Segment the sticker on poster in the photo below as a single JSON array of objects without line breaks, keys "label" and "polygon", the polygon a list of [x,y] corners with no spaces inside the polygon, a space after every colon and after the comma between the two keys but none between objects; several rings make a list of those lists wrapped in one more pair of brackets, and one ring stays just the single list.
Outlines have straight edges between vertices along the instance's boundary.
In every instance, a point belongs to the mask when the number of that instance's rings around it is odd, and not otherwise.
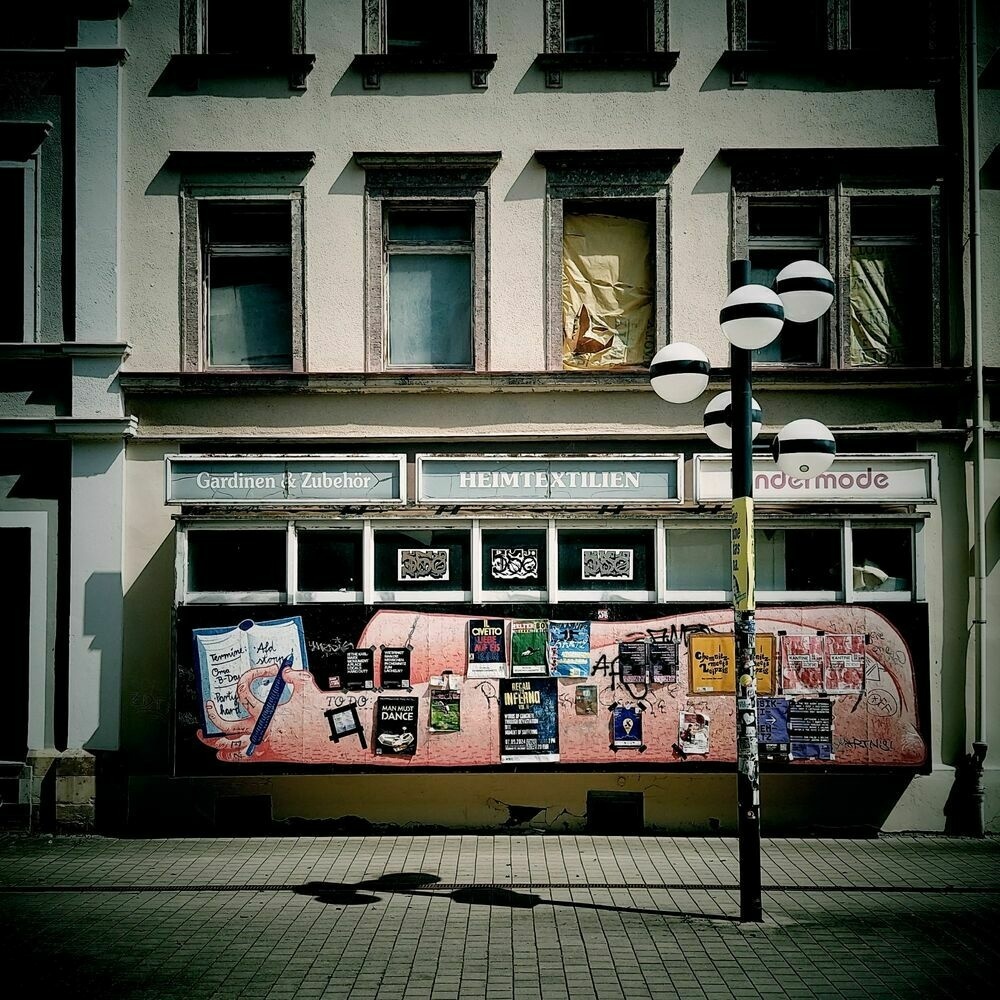
[{"label": "sticker on poster", "polygon": [[410,687],[411,651],[409,647],[382,647],[381,654],[381,686],[386,689],[402,689]]},{"label": "sticker on poster", "polygon": [[644,640],[618,643],[618,654],[619,674],[622,682],[628,684],[643,684],[648,682],[649,673],[648,660],[648,645]]},{"label": "sticker on poster", "polygon": [[822,688],[822,675],[824,659],[824,641],[821,635],[784,635],[780,637],[782,691],[787,694],[810,693],[819,693]]},{"label": "sticker on poster", "polygon": [[685,755],[707,755],[710,751],[710,718],[706,713],[697,711],[683,711],[679,713],[678,730],[678,743],[681,750]]},{"label": "sticker on poster", "polygon": [[598,689],[596,685],[578,685],[575,689],[575,710],[577,715],[590,716],[594,716],[598,714]]},{"label": "sticker on poster", "polygon": [[613,705],[611,712],[611,750],[636,749],[641,752],[645,750],[643,739],[642,714],[637,708],[618,705]]},{"label": "sticker on poster", "polygon": [[866,664],[866,653],[865,636],[850,634],[826,634],[824,638],[824,664],[823,689],[829,695],[858,694],[863,690]]},{"label": "sticker on poster", "polygon": [[787,723],[790,746],[790,756],[792,760],[833,760],[833,701],[827,698],[800,698],[790,700],[788,710]]},{"label": "sticker on poster", "polygon": [[501,678],[506,676],[506,657],[505,624],[504,619],[473,619],[467,623],[468,649],[468,660],[467,677],[474,679]]},{"label": "sticker on poster", "polygon": [[504,764],[557,762],[559,758],[558,701],[558,681],[553,678],[512,678],[500,680],[499,691],[500,759]]},{"label": "sticker on poster", "polygon": [[670,640],[660,640],[652,639],[648,645],[649,665],[652,683],[676,683],[678,677],[680,644],[676,641]]},{"label": "sticker on poster", "polygon": [[412,756],[417,752],[417,728],[418,697],[393,698],[377,698],[374,715],[374,751],[375,755]]},{"label": "sticker on poster", "polygon": [[768,759],[782,759],[788,757],[790,750],[788,730],[788,715],[789,699],[781,697],[762,697],[757,699],[758,745],[760,754]]},{"label": "sticker on poster", "polygon": [[548,660],[547,653],[549,624],[547,620],[514,620],[511,624],[511,641],[510,668],[511,676],[529,676],[546,675],[548,671]]},{"label": "sticker on poster", "polygon": [[374,648],[358,648],[346,650],[344,654],[344,671],[343,676],[344,686],[349,690],[373,689],[374,685]]},{"label": "sticker on poster", "polygon": [[554,676],[569,677],[588,677],[591,671],[590,652],[590,621],[549,621],[549,644],[551,652],[551,672]]}]

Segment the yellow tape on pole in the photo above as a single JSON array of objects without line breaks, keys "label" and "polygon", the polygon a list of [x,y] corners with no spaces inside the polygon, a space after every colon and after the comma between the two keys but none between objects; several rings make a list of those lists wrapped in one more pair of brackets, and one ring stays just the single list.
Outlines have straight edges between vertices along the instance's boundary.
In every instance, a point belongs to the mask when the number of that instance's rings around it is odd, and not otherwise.
[{"label": "yellow tape on pole", "polygon": [[733,606],[735,611],[755,611],[755,564],[753,499],[749,497],[740,497],[733,500],[731,537],[732,545],[732,578]]}]

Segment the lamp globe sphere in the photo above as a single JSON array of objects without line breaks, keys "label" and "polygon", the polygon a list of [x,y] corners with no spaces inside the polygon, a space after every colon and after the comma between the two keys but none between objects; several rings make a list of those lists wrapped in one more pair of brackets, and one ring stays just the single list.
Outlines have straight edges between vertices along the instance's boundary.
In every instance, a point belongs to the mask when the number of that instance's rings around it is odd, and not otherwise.
[{"label": "lamp globe sphere", "polygon": [[687,343],[675,343],[664,346],[656,353],[650,365],[650,383],[657,395],[668,402],[679,404],[691,402],[699,396],[708,385],[710,368],[708,358],[699,348]]},{"label": "lamp globe sphere", "polygon": [[720,323],[723,333],[734,346],[747,350],[754,350],[767,346],[778,336],[783,326],[785,315],[781,300],[775,292],[763,285],[749,284],[735,289],[726,299],[720,312]]},{"label": "lamp globe sphere", "polygon": [[836,456],[836,444],[833,434],[824,424],[812,419],[797,419],[786,425],[777,434],[772,444],[772,453],[779,469],[793,479],[809,479],[824,473],[831,467]]},{"label": "lamp globe sphere", "polygon": [[821,263],[809,260],[801,260],[789,264],[777,273],[774,284],[774,288],[784,307],[785,319],[797,323],[807,323],[818,319],[826,313],[833,302],[835,287],[832,275]]},{"label": "lamp globe sphere", "polygon": [[[728,391],[716,396],[709,402],[704,411],[703,424],[706,434],[712,442],[719,447],[728,450],[732,449],[732,394]],[[756,438],[762,427],[762,412],[757,400],[751,399],[751,439]]]}]

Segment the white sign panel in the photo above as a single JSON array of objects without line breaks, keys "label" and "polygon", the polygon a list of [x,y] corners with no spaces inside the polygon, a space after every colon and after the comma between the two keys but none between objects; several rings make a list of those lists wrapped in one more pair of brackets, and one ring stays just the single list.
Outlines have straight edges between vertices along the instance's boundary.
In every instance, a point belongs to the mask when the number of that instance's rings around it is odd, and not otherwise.
[{"label": "white sign panel", "polygon": [[[934,454],[879,455],[838,455],[828,472],[810,479],[794,479],[781,472],[769,457],[753,458],[753,482],[754,498],[757,503],[822,502],[885,503],[936,503],[937,465]],[[728,501],[731,497],[731,466],[730,455],[695,455],[695,499],[699,502]]]}]

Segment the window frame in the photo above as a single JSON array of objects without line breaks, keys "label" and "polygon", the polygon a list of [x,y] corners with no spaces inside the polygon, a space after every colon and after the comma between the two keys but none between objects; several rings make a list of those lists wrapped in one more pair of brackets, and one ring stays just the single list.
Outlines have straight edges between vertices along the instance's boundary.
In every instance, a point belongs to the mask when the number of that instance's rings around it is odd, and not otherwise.
[{"label": "window frame", "polygon": [[535,60],[536,65],[545,72],[545,87],[556,90],[563,86],[563,72],[568,71],[592,71],[646,68],[652,70],[652,86],[668,88],[670,73],[678,61],[679,53],[670,50],[669,25],[669,0],[648,0],[649,22],[646,50],[624,52],[590,53],[567,52],[565,48],[565,0],[544,0],[543,51]]},{"label": "window frame", "polygon": [[[354,160],[365,172],[364,217],[365,239],[365,346],[366,370],[370,372],[486,372],[488,365],[489,200],[488,195],[489,178],[500,158],[500,152],[468,153],[372,153],[354,152]],[[466,207],[472,210],[472,345],[471,364],[467,366],[390,367],[388,363],[388,294],[387,213],[394,208],[424,208]]]},{"label": "window frame", "polygon": [[[653,257],[655,271],[654,316],[655,327],[653,353],[669,342],[670,288],[670,188],[672,171],[683,151],[679,149],[634,149],[603,151],[535,151],[535,159],[546,169],[545,218],[546,370],[563,371],[563,348],[562,286],[565,202],[581,201],[594,203],[636,200],[652,203],[654,220]],[[643,365],[608,369],[605,373],[641,370]]]},{"label": "window frame", "polygon": [[[811,151],[783,151],[784,166],[775,172],[770,165],[772,151],[768,150],[732,151],[731,215],[731,247],[733,260],[749,257],[749,208],[752,201],[827,201],[826,264],[833,275],[836,287],[835,303],[825,320],[824,348],[818,365],[787,362],[761,362],[767,369],[823,369],[859,372],[883,372],[944,366],[945,336],[942,285],[945,275],[942,179],[939,172],[919,163],[910,172],[910,180],[904,179],[906,150],[899,150],[899,163],[879,170],[851,164],[853,150],[844,151],[840,170],[830,164],[836,154]],[[926,203],[928,215],[928,259],[931,314],[927,326],[926,364],[911,366],[892,365],[853,366],[849,364],[850,334],[851,205],[855,198],[888,201],[897,198],[920,198]]]},{"label": "window frame", "polygon": [[379,89],[385,72],[470,72],[470,84],[473,89],[487,89],[488,77],[497,59],[496,54],[487,52],[488,0],[470,0],[470,48],[468,53],[388,53],[386,1],[385,0],[362,0],[362,53],[356,55],[352,64],[361,74],[364,89]]},{"label": "window frame", "polygon": [[[304,190],[297,186],[220,186],[184,185],[181,189],[181,223],[182,369],[186,371],[237,372],[303,372],[306,367],[305,326]],[[205,206],[220,204],[250,204],[288,202],[290,223],[291,297],[290,363],[289,367],[214,366],[209,364],[208,275],[205,263],[208,249],[204,246],[202,213]]]}]

